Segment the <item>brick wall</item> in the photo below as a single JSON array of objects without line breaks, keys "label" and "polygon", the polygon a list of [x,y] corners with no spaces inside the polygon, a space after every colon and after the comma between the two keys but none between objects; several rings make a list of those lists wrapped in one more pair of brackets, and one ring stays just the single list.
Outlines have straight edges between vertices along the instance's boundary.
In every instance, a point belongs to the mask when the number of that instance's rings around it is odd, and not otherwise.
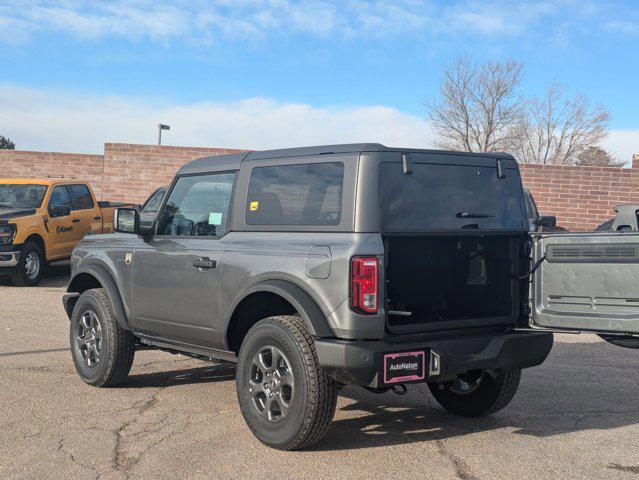
[{"label": "brick wall", "polygon": [[639,203],[639,158],[634,158],[632,168],[556,166],[544,165],[521,165],[522,180],[526,188],[529,188],[535,199],[540,213],[557,215],[558,224],[572,231],[591,230],[604,221],[614,216],[614,206],[625,203]]},{"label": "brick wall", "polygon": [[214,148],[184,147],[107,143],[105,147],[104,155],[95,155],[26,151],[0,150],[0,177],[26,177],[35,178],[52,177],[79,178],[89,181],[99,199],[142,203],[154,189],[169,183],[180,166],[196,158],[207,156],[239,152],[240,150]]},{"label": "brick wall", "polygon": [[136,203],[142,203],[153,190],[163,185],[168,185],[178,169],[187,162],[199,157],[241,152],[239,150],[212,148],[159,146],[155,145],[142,145],[115,143],[107,143],[105,145],[102,199],[115,200],[121,200]]},{"label": "brick wall", "polygon": [[[142,203],[155,188],[168,184],[180,166],[195,158],[205,156],[239,152],[240,150],[213,148],[183,147],[106,143],[103,155],[94,155],[0,150],[0,177],[17,177],[72,176],[89,180],[100,199]],[[572,230],[589,230],[614,215],[614,206],[623,203],[639,203],[639,155],[634,158],[632,168],[621,168],[521,165],[522,178],[525,186],[530,189],[542,214],[555,214],[558,218],[558,224]]]},{"label": "brick wall", "polygon": [[21,177],[40,178],[48,176],[60,176],[81,178],[90,181],[97,195],[101,197],[102,173],[104,156],[100,155],[24,151],[0,150],[0,177]]}]

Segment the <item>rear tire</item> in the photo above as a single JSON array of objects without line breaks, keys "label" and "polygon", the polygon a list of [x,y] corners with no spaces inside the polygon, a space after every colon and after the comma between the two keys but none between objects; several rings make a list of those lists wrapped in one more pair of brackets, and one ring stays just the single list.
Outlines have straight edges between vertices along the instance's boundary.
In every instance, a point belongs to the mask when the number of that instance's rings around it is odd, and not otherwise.
[{"label": "rear tire", "polygon": [[135,338],[131,332],[124,330],[118,325],[109,300],[103,289],[92,289],[84,292],[79,298],[73,310],[70,325],[70,347],[73,360],[77,371],[82,380],[93,386],[100,387],[112,387],[121,384],[127,376],[131,368],[135,351]]},{"label": "rear tire", "polygon": [[26,242],[22,247],[15,273],[11,275],[11,281],[14,286],[19,287],[28,287],[37,285],[40,281],[46,265],[44,255],[41,249],[37,244],[30,242]]},{"label": "rear tire", "polygon": [[521,375],[521,370],[510,370],[499,373],[496,377],[484,371],[480,377],[471,377],[465,376],[456,381],[440,383],[428,383],[429,388],[432,394],[440,405],[449,412],[462,416],[473,417],[489,415],[503,409],[513,398],[519,386]]},{"label": "rear tire", "polygon": [[281,450],[295,450],[307,447],[321,440],[326,434],[335,410],[337,394],[337,384],[319,365],[314,343],[301,318],[297,316],[277,316],[261,320],[249,330],[239,350],[236,378],[236,386],[239,404],[246,423],[256,438],[266,445]]}]

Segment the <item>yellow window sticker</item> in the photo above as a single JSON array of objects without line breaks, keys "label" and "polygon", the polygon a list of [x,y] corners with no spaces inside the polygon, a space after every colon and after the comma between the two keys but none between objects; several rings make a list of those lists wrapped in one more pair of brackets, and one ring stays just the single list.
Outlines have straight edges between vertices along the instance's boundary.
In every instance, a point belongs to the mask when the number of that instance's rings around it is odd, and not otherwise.
[{"label": "yellow window sticker", "polygon": [[257,211],[259,207],[259,202],[257,201],[253,201],[251,202],[250,203],[250,211]]}]

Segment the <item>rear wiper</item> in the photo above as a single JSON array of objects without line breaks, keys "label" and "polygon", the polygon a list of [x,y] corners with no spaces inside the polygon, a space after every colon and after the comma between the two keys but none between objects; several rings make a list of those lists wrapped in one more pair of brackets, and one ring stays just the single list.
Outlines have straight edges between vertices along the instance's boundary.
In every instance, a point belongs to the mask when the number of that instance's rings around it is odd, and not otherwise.
[{"label": "rear wiper", "polygon": [[464,212],[458,212],[456,215],[457,218],[487,218],[494,217],[494,215],[482,213]]}]

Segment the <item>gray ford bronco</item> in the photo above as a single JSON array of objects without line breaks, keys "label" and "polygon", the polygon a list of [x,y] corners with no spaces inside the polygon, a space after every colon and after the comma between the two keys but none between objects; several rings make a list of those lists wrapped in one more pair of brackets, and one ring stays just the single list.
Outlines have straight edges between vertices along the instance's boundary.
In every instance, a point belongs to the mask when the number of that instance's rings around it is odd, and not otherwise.
[{"label": "gray ford bronco", "polygon": [[511,156],[390,148],[374,143],[265,151],[201,158],[180,168],[152,224],[141,225],[136,210],[119,208],[115,213],[116,234],[87,236],[73,252],[71,279],[63,303],[70,319],[71,353],[82,380],[100,388],[124,383],[137,349],[155,348],[214,361],[236,362],[237,396],[245,421],[258,440],[274,448],[289,450],[307,447],[324,437],[334,413],[338,389],[345,384],[361,386],[375,392],[404,392],[407,384],[425,382],[443,409],[464,416],[488,415],[505,407],[515,395],[523,369],[541,364],[552,349],[552,331],[591,331],[624,337],[639,332],[639,300],[634,287],[639,269],[639,235],[530,233],[517,162]]}]

